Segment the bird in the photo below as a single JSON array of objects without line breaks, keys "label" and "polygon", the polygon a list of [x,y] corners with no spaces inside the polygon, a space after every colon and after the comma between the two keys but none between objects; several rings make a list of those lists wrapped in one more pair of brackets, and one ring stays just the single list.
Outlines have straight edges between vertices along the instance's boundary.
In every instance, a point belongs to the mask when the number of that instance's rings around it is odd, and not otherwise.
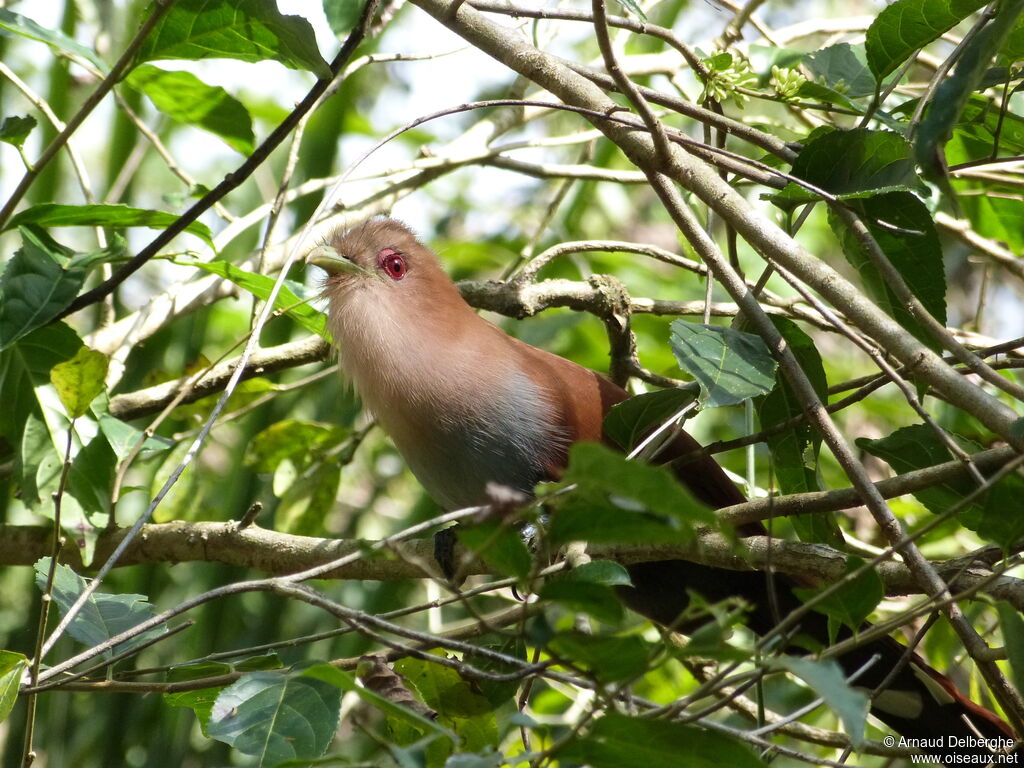
[{"label": "bird", "polygon": [[[567,465],[570,445],[583,441],[608,443],[602,424],[610,408],[630,395],[602,374],[514,338],[478,314],[464,299],[436,256],[406,225],[392,218],[376,217],[331,235],[305,259],[328,273],[322,291],[327,303],[327,324],[337,348],[340,368],[428,494],[443,508],[452,510],[486,504],[493,484],[530,496],[538,482],[559,478]],[[856,647],[836,659],[847,675],[862,671],[855,684],[869,691],[886,684],[871,700],[871,714],[935,759],[957,763],[967,754],[977,765],[997,747],[1017,744],[1010,725],[960,692],[951,680],[889,636]],[[793,589],[801,585],[776,575],[770,586],[765,574],[755,571],[731,571],[678,559],[628,565],[631,585],[618,588],[625,604],[646,618],[674,630],[694,591],[710,602],[739,597],[751,607],[746,621],[752,631],[762,635],[803,604]],[[692,436],[681,430],[658,460],[669,464],[679,482],[703,503],[715,509],[745,502],[744,495]],[[827,647],[830,638],[826,616],[811,611],[801,620],[800,633]],[[736,531],[740,536],[767,533],[761,524],[747,524]]]}]

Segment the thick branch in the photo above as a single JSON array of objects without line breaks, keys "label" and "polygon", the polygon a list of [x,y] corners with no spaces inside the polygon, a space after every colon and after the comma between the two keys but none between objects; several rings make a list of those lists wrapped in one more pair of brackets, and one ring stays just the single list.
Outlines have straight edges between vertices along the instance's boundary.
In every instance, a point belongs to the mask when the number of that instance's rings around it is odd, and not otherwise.
[{"label": "thick branch", "polygon": [[[218,562],[277,575],[295,573],[366,549],[370,542],[297,536],[251,526],[239,529],[237,522],[177,522],[147,525],[119,559],[118,567],[147,563]],[[615,560],[624,564],[679,558],[732,570],[763,570],[770,566],[776,571],[825,583],[844,577],[847,555],[824,545],[786,541],[759,536],[733,542],[718,533],[705,533],[691,543],[618,546],[591,545],[587,551],[592,557]],[[364,557],[317,578],[368,580],[394,580],[437,576],[432,539],[415,539],[391,545],[395,557]],[[964,571],[962,559],[935,564],[938,572],[945,578],[957,577],[956,590],[966,590],[981,586],[981,591],[1011,602],[1024,611],[1024,581],[1004,576],[994,578],[985,563],[972,554],[969,560],[977,566]],[[50,552],[52,530],[46,526],[0,525],[0,564],[28,566]],[[877,568],[889,594],[912,594],[921,592],[909,570],[901,563],[887,562]],[[125,529],[101,532],[96,542],[95,563],[103,562],[125,536]],[[61,551],[61,559],[75,569],[83,570],[79,548],[69,541]],[[463,571],[467,575],[491,573],[482,562],[470,560]]]}]

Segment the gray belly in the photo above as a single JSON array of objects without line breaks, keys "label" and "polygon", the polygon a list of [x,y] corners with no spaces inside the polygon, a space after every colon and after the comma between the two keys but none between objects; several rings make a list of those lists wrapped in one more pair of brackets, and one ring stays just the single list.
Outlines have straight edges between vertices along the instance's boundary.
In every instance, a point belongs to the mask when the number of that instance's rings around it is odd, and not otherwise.
[{"label": "gray belly", "polygon": [[536,483],[544,479],[551,458],[564,439],[550,424],[549,407],[531,382],[519,382],[511,396],[485,398],[471,414],[441,408],[425,419],[421,411],[416,430],[390,430],[396,446],[403,455],[413,473],[435,501],[448,510],[479,505],[487,502],[486,488],[489,483],[496,483],[530,495]]}]

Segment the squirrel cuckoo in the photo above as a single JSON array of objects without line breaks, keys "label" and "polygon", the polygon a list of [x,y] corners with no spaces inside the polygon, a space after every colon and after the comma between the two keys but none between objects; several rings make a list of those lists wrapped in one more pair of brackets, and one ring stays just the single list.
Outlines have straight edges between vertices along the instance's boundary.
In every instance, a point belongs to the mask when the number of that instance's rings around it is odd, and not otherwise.
[{"label": "squirrel cuckoo", "polygon": [[[575,441],[603,441],[602,421],[609,408],[629,395],[602,375],[511,337],[479,315],[465,302],[433,253],[404,225],[392,219],[374,219],[332,237],[327,246],[314,250],[306,260],[328,272],[323,295],[329,300],[328,323],[338,347],[341,367],[428,493],[448,510],[488,503],[486,485],[494,482],[530,495],[537,482],[558,477],[566,463],[568,446]],[[997,740],[1003,748],[1015,738],[1007,723],[963,696],[951,682],[912,653],[908,664],[903,657],[907,649],[890,637],[862,645],[837,659],[848,675],[866,666],[855,683],[871,692],[885,681],[886,687],[872,698],[871,713],[907,739],[958,739],[962,747],[922,748],[931,755],[973,756],[972,764],[981,764],[992,751],[979,740]],[[767,596],[768,584],[763,573],[722,570],[685,561],[661,561],[629,566],[632,587],[622,588],[623,598],[632,609],[661,624],[671,625],[687,605],[689,589],[712,601],[739,596],[752,606],[747,625],[761,635],[778,623]],[[678,478],[697,498],[716,509],[746,500],[713,459],[699,452],[697,442],[683,431],[658,460],[697,456],[671,464]],[[785,578],[774,579],[778,615],[785,616],[802,604]],[[828,645],[827,618],[810,612],[799,629],[823,645]],[[741,534],[765,533],[756,525],[743,528]]]}]

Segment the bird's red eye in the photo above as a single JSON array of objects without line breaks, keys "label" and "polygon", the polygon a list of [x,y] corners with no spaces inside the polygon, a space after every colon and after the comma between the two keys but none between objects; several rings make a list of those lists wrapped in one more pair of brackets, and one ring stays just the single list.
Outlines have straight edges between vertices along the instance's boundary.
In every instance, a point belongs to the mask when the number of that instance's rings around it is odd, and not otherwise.
[{"label": "bird's red eye", "polygon": [[407,266],[405,260],[401,254],[390,248],[386,248],[378,253],[378,265],[386,274],[394,280],[401,280],[405,275],[407,271]]}]

